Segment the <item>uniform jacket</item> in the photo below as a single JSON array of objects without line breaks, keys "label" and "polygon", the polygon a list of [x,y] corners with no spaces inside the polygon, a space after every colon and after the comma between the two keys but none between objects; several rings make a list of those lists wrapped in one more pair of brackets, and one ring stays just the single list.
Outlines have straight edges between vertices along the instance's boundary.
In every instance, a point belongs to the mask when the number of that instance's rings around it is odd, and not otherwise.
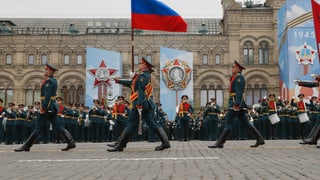
[{"label": "uniform jacket", "polygon": [[58,106],[55,99],[56,97],[57,86],[57,82],[55,78],[52,75],[51,77],[47,77],[49,78],[45,80],[44,81],[41,86],[41,110],[44,111],[55,112],[55,114],[58,110]]},{"label": "uniform jacket", "polygon": [[234,75],[230,78],[230,84],[229,91],[230,95],[229,104],[229,108],[231,108],[234,106],[240,107],[241,108],[245,108],[247,107],[243,97],[244,93],[245,85],[245,79],[243,75],[239,73],[240,74]]}]

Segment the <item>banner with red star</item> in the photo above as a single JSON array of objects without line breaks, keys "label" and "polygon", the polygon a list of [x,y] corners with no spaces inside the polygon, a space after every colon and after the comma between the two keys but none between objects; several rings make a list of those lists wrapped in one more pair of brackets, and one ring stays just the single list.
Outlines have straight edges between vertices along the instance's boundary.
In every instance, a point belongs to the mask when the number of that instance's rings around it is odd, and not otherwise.
[{"label": "banner with red star", "polygon": [[122,77],[122,62],[120,53],[106,50],[102,49],[92,48],[88,47],[87,50],[86,63],[87,61],[86,68],[86,105],[90,107],[93,105],[93,100],[98,99],[103,102],[106,106],[114,104],[117,96],[122,94],[120,85],[116,84],[112,79],[113,76]]},{"label": "banner with red star", "polygon": [[193,101],[193,53],[181,50],[174,49],[162,47],[160,49],[160,73],[161,71],[160,78],[160,101],[163,105],[163,109],[168,115],[169,120],[174,120],[176,113],[175,109],[179,102],[182,95],[188,95],[190,104],[191,103],[192,105]]}]

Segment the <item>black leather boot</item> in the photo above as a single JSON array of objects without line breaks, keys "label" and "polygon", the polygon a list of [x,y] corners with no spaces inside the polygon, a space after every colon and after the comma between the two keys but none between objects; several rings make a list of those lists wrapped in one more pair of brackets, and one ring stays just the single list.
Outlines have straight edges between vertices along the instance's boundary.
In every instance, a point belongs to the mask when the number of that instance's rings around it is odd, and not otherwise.
[{"label": "black leather boot", "polygon": [[155,150],[156,151],[161,151],[165,149],[170,148],[170,145],[167,135],[163,129],[164,128],[158,128],[156,131],[156,133],[161,141],[162,143],[161,145],[156,147]]},{"label": "black leather boot", "polygon": [[299,143],[301,144],[316,145],[317,145],[317,142],[319,138],[320,125],[319,125],[315,127],[314,127],[310,133],[309,134],[307,139],[301,140],[303,141]]},{"label": "black leather boot", "polygon": [[250,146],[251,147],[257,147],[261,145],[264,145],[265,143],[263,138],[259,131],[253,126],[251,126],[250,131],[252,134],[254,138],[255,136],[256,142],[255,144]]},{"label": "black leather boot", "polygon": [[114,147],[108,148],[107,149],[108,152],[118,152],[123,151],[124,147],[126,147],[126,145],[129,141],[131,135],[128,133],[126,129],[122,132],[122,133],[117,140],[118,142],[119,143],[115,142],[114,144],[116,145]]},{"label": "black leather boot", "polygon": [[73,139],[70,133],[69,133],[65,128],[63,132],[61,132],[61,136],[64,138],[67,143],[67,146],[64,148],[60,150],[64,151],[67,151],[76,147],[75,141]]},{"label": "black leather boot", "polygon": [[30,151],[30,148],[34,143],[37,137],[37,135],[36,135],[33,133],[32,133],[24,144],[20,148],[16,149],[14,149],[15,152]]},{"label": "black leather boot", "polygon": [[231,131],[225,128],[224,128],[218,139],[214,145],[208,146],[210,148],[223,148],[223,145],[230,134]]},{"label": "black leather boot", "polygon": [[[114,147],[118,145],[120,140],[121,139],[122,139],[125,134],[125,131],[122,131],[122,132],[115,142],[110,144],[110,143],[106,145],[109,147]],[[126,148],[126,144],[125,143],[124,148]]]}]

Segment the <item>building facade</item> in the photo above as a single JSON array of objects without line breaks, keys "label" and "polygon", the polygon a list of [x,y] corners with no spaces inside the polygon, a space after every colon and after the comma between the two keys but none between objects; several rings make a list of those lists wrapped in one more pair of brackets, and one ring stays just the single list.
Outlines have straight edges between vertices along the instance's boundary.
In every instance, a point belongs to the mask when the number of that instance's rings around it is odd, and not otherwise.
[{"label": "building facade", "polygon": [[[174,33],[155,31],[148,31],[134,30],[134,53],[131,47],[132,41],[130,19],[58,19],[18,18],[0,19],[1,24],[0,39],[0,96],[4,101],[6,107],[9,102],[22,103],[28,105],[40,100],[40,85],[43,78],[44,65],[47,61],[57,66],[59,70],[56,75],[58,82],[58,95],[63,97],[66,102],[76,102],[81,103],[85,102],[86,47],[93,47],[120,52],[123,60],[123,70],[124,78],[128,78],[132,68],[132,58],[135,70],[139,60],[142,56],[149,58],[156,65],[154,78],[155,101],[159,100],[160,71],[159,66],[160,46],[193,52],[194,66],[193,72],[194,86],[194,105],[196,109],[204,105],[212,97],[216,97],[220,105],[224,106],[228,97],[230,70],[232,63],[236,60],[245,65],[247,69],[243,73],[247,80],[246,99],[249,105],[255,103],[269,93],[279,94],[279,85],[277,25],[277,11],[285,0],[267,0],[263,5],[244,7],[232,0],[221,0],[224,14],[222,19],[185,19],[188,23],[188,31],[184,33]],[[130,89],[123,89],[123,94],[127,99],[130,95]]]}]

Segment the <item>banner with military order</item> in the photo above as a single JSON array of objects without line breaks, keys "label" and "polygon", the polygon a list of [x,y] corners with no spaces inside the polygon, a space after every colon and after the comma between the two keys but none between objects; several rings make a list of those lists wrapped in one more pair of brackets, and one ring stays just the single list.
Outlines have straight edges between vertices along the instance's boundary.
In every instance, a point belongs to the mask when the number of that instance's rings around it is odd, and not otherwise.
[{"label": "banner with military order", "polygon": [[117,96],[122,94],[122,91],[120,85],[115,83],[112,79],[113,76],[122,77],[122,61],[120,52],[115,52],[97,48],[87,47],[86,60],[86,105],[90,107],[93,106],[93,100],[98,99],[105,104],[105,106],[114,104],[115,99],[116,100]]},{"label": "banner with military order", "polygon": [[179,104],[181,99],[180,99],[182,95],[187,95],[189,98],[189,103],[193,104],[193,70],[193,53],[181,50],[173,49],[172,48],[160,47],[160,103],[166,105],[162,108],[168,115],[169,120],[174,120],[176,113],[176,108]]},{"label": "banner with military order", "polygon": [[278,35],[279,57],[280,91],[281,96],[285,99],[290,99],[294,96],[295,97],[302,92],[306,98],[313,96],[319,97],[318,88],[308,88],[299,86],[294,82],[295,80],[314,81],[312,74],[320,74],[320,70],[316,40],[316,36],[312,13],[311,1],[291,0],[287,0],[278,12]]}]

